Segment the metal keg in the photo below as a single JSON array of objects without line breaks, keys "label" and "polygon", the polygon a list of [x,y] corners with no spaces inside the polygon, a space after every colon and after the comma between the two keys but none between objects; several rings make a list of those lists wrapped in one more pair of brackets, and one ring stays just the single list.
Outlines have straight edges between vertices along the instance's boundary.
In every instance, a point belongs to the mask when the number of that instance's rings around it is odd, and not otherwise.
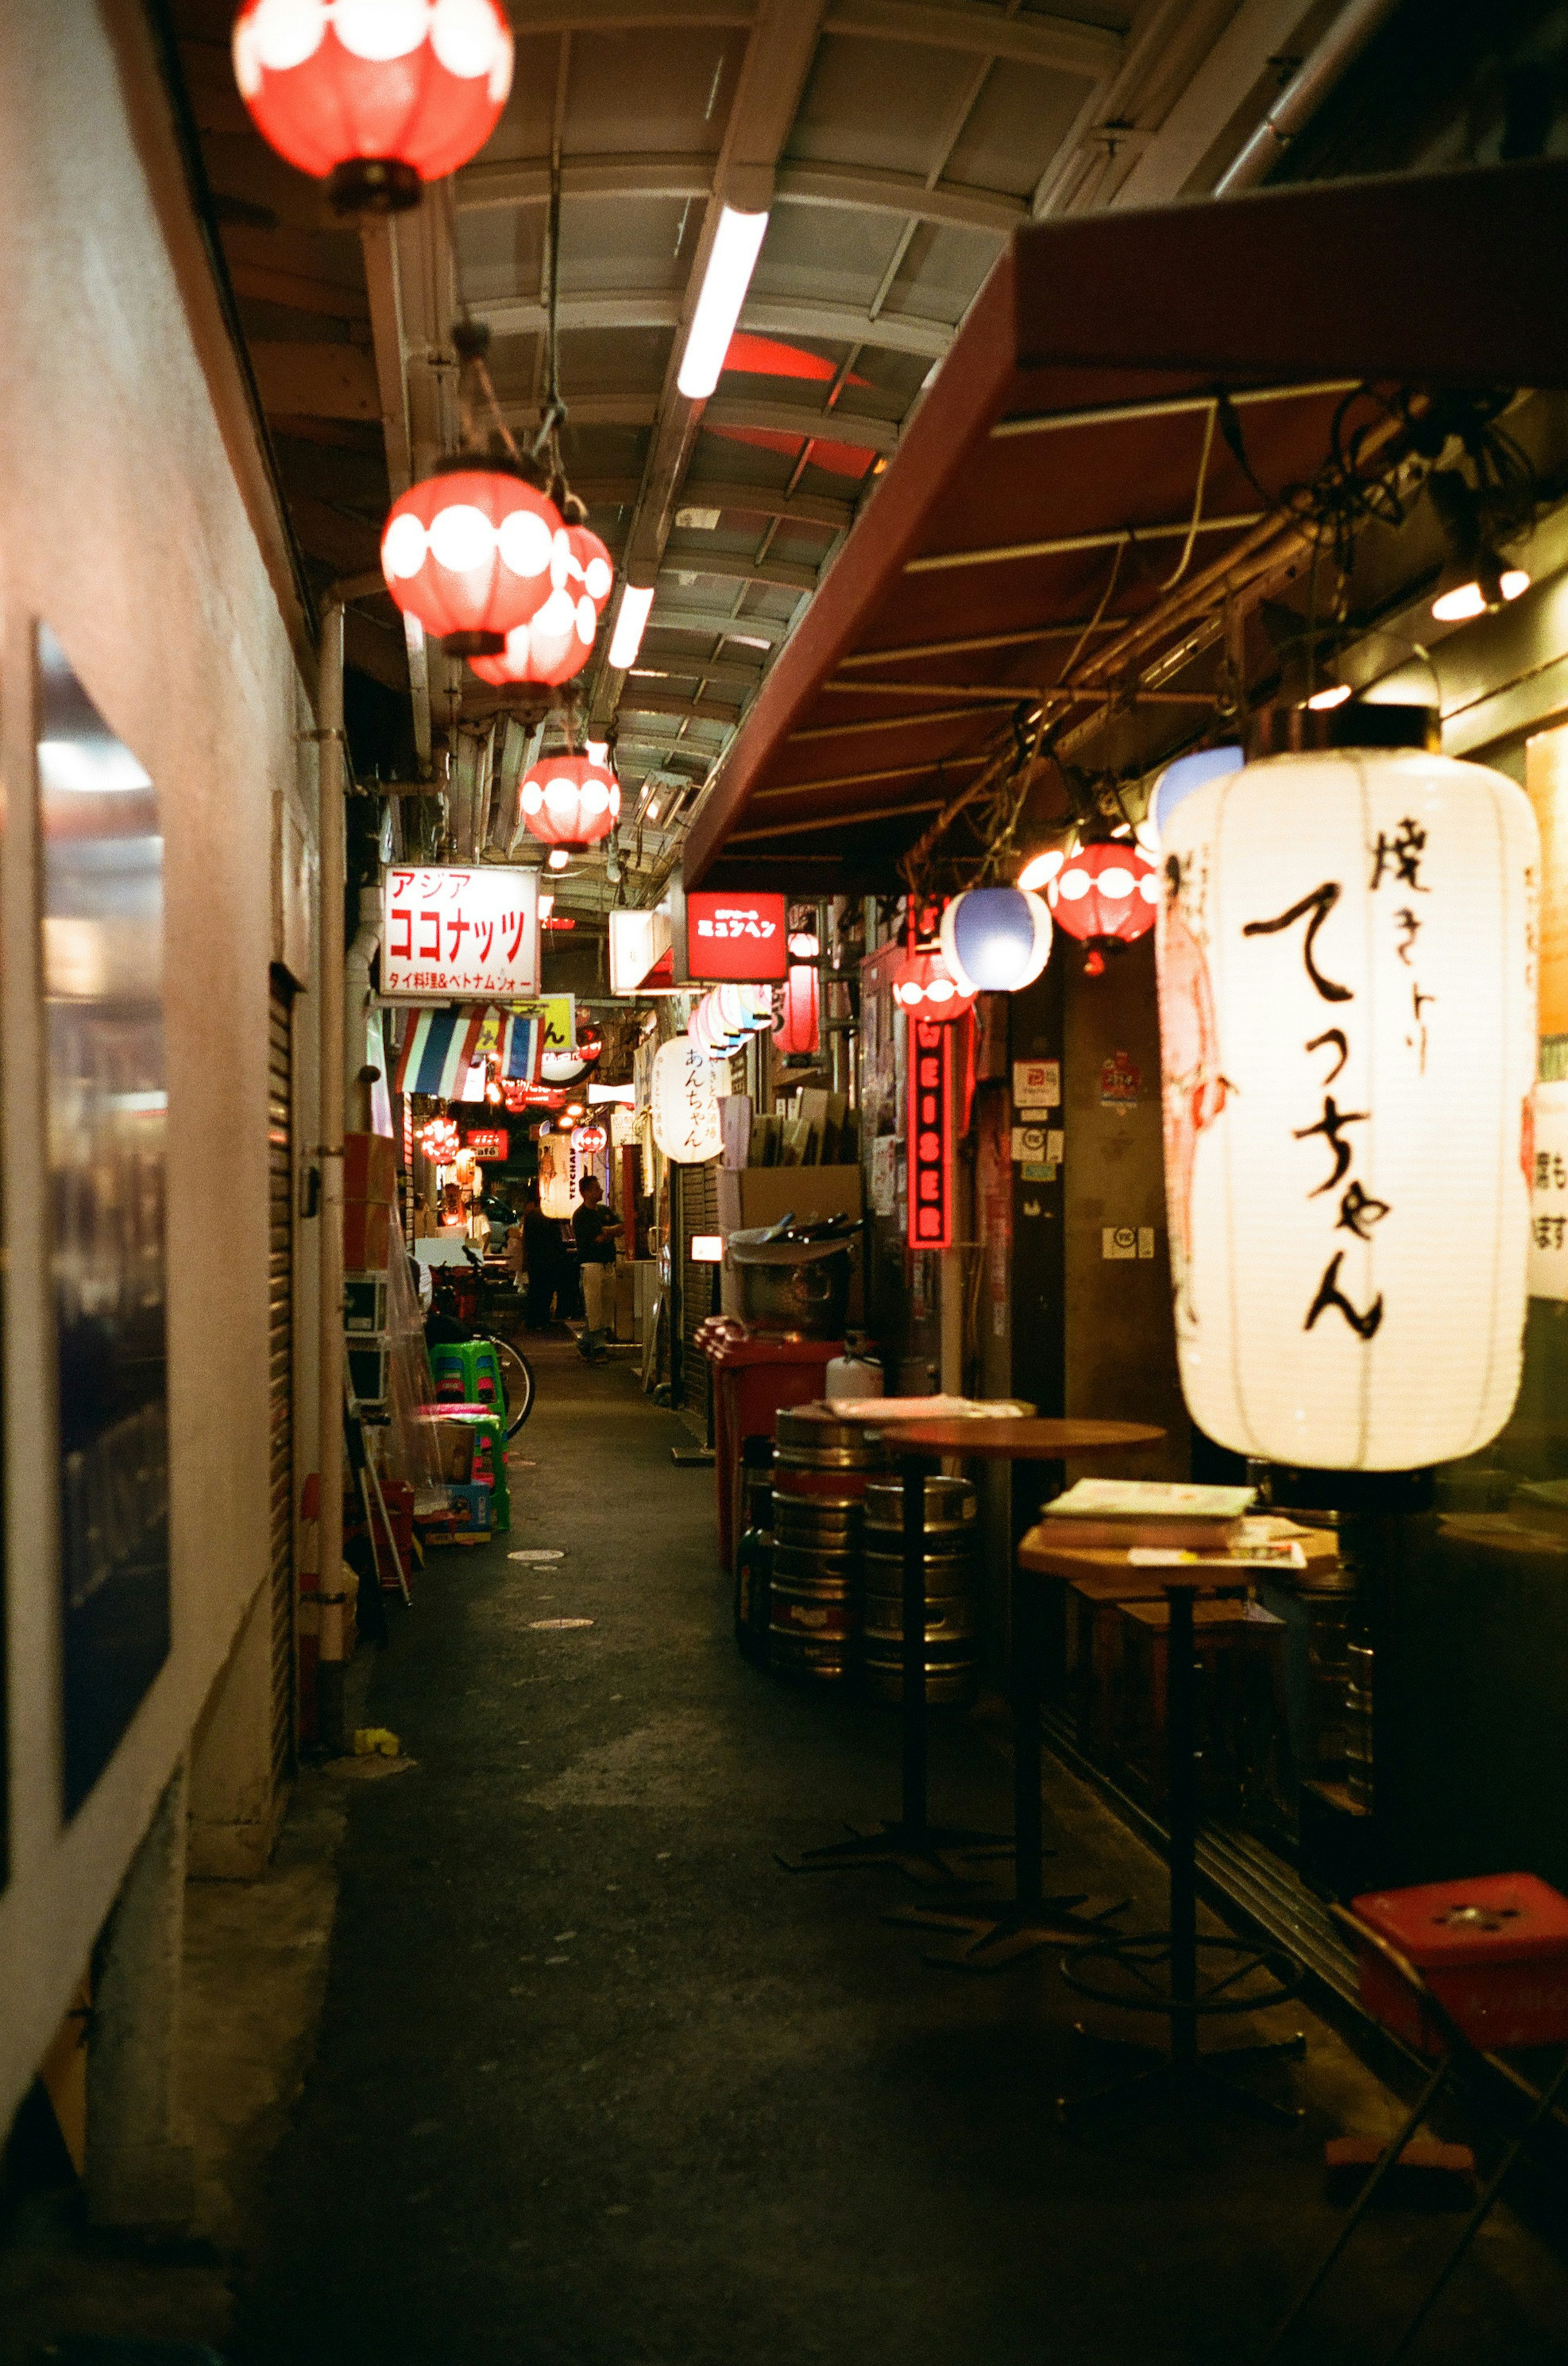
[{"label": "metal keg", "polygon": [[1374,1787],[1373,1714],[1374,1652],[1372,1643],[1360,1639],[1347,1643],[1346,1736],[1345,1783],[1353,1803],[1370,1811],[1373,1804]]},{"label": "metal keg", "polygon": [[772,1510],[774,1542],[771,1571],[769,1661],[777,1673],[817,1681],[842,1682],[852,1673],[858,1649],[862,1511],[865,1491],[872,1472],[886,1467],[882,1449],[860,1424],[836,1420],[825,1406],[782,1408],[777,1416]]},{"label": "metal keg", "polygon": [[[925,1676],[927,1699],[934,1704],[962,1702],[972,1695],[978,1673],[978,1623],[973,1552],[979,1506],[973,1487],[962,1479],[931,1475],[924,1482],[924,1572],[925,1604]],[[868,1486],[865,1505],[863,1662],[868,1686],[876,1696],[898,1702],[902,1696],[903,1493],[901,1481],[876,1480]]]},{"label": "metal keg", "polygon": [[[924,1481],[924,1527],[927,1538],[972,1537],[977,1516],[977,1500],[974,1487],[961,1478],[930,1475]],[[895,1532],[901,1553],[903,1527],[903,1487],[901,1480],[878,1479],[868,1483],[865,1515],[867,1528]]]}]

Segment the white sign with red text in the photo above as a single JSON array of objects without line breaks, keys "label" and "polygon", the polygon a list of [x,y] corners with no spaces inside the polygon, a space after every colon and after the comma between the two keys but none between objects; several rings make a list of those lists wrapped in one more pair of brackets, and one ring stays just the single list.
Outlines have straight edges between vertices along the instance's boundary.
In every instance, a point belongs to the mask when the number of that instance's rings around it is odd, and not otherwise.
[{"label": "white sign with red text", "polygon": [[534,869],[410,864],[388,867],[384,873],[380,958],[383,996],[394,1000],[429,1002],[456,999],[504,1003],[537,996],[539,973],[538,873]]}]

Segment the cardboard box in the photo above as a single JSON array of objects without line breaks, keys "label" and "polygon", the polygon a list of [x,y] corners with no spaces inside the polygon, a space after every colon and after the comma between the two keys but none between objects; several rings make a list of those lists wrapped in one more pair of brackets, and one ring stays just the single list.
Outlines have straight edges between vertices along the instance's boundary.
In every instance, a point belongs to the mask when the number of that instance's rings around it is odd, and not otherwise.
[{"label": "cardboard box", "polygon": [[344,1135],[344,1177],[343,1196],[346,1203],[360,1202],[372,1203],[389,1208],[395,1204],[397,1193],[397,1150],[391,1138],[374,1133],[351,1132]]},{"label": "cardboard box", "polygon": [[362,1272],[386,1269],[390,1251],[392,1211],[391,1206],[354,1200],[346,1202],[343,1211],[344,1262],[345,1271]]}]

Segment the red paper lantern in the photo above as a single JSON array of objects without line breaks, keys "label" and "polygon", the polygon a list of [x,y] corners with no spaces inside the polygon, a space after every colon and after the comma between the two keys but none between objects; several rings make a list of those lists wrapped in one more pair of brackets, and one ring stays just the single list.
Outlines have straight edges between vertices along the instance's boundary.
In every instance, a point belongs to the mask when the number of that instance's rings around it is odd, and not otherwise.
[{"label": "red paper lantern", "polygon": [[895,1001],[913,1018],[929,1021],[946,1022],[958,1019],[973,1007],[978,989],[959,986],[949,971],[935,943],[910,947],[893,975],[891,991]]},{"label": "red paper lantern", "polygon": [[530,832],[546,845],[580,851],[605,838],[617,821],[621,806],[621,787],[611,769],[584,755],[559,755],[539,760],[522,784],[521,794],[521,815]]},{"label": "red paper lantern", "polygon": [[1103,972],[1104,951],[1112,944],[1134,941],[1154,927],[1159,892],[1159,873],[1130,840],[1094,841],[1077,850],[1047,884],[1047,896],[1056,924],[1091,947],[1086,970],[1092,975]]},{"label": "red paper lantern", "polygon": [[473,671],[494,686],[525,683],[556,687],[579,672],[593,648],[598,626],[613,585],[613,567],[604,543],[584,524],[567,524],[556,535],[552,551],[550,592],[531,620],[508,633],[503,653],[473,660]]},{"label": "red paper lantern", "polygon": [[781,1008],[773,1031],[775,1043],[782,1054],[812,1054],[819,1049],[819,980],[814,963],[790,964],[781,992]]},{"label": "red paper lantern", "polygon": [[601,1153],[608,1147],[608,1136],[603,1126],[596,1121],[591,1121],[579,1127],[577,1131],[577,1142],[580,1152],[591,1155]]},{"label": "red paper lantern", "polygon": [[339,211],[397,211],[418,203],[423,181],[450,175],[473,159],[491,133],[510,94],[513,63],[512,32],[498,0],[245,0],[232,25],[232,58],[240,92],[259,131],[280,154],[301,171],[329,181],[331,202]]},{"label": "red paper lantern", "polygon": [[613,586],[613,565],[604,542],[585,523],[567,524],[563,530],[566,548],[560,579],[565,589],[576,599],[585,595],[592,602],[596,618],[602,616]]},{"label": "red paper lantern", "polygon": [[463,458],[410,487],[393,505],[384,529],[380,551],[384,575],[394,601],[456,655],[501,655],[509,633],[534,617],[551,596],[552,561],[562,522],[553,501],[521,473],[497,461]]}]

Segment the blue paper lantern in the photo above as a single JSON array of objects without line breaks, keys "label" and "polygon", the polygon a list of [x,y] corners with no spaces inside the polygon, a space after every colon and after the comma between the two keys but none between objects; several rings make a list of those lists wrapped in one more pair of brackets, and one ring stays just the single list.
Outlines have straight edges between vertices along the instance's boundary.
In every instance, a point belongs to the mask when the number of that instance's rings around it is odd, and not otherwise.
[{"label": "blue paper lantern", "polygon": [[1242,769],[1244,751],[1236,745],[1223,745],[1193,751],[1174,760],[1159,774],[1148,802],[1148,819],[1157,839],[1161,838],[1176,809],[1208,781]]},{"label": "blue paper lantern", "polygon": [[942,956],[958,982],[966,992],[1014,992],[1032,982],[1044,969],[1050,952],[1052,924],[1047,906],[1038,895],[1014,887],[991,887],[966,891],[946,906],[941,922]]}]

